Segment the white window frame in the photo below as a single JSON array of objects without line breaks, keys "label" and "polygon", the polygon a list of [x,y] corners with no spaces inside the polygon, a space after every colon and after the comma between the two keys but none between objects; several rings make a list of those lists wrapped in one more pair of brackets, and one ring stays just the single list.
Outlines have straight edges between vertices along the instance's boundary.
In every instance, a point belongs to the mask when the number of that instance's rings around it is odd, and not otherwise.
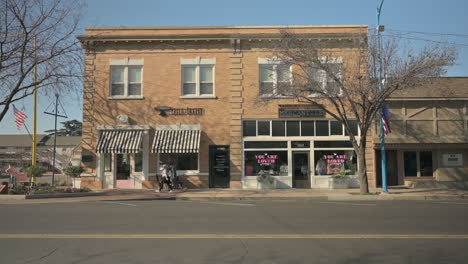
[{"label": "white window frame", "polygon": [[[322,85],[321,89],[326,93],[326,88],[328,83],[331,82],[328,77],[325,71],[321,69],[318,69],[317,72],[320,77],[320,81]],[[342,65],[343,62],[342,57],[321,57],[320,59],[321,63],[328,64],[337,64]],[[308,96],[310,97],[321,97],[322,95],[317,93],[313,93]],[[339,79],[342,79],[342,71],[340,70],[338,75]],[[342,90],[340,87],[340,91],[338,95],[338,96],[342,96]]]},{"label": "white window frame", "polygon": [[[111,59],[109,65],[110,63],[109,82],[109,99],[142,99],[144,91],[143,79],[144,61],[143,59],[132,59],[126,58],[124,59]],[[129,68],[141,68],[141,75],[140,79],[141,91],[140,95],[128,95],[129,89],[129,84],[131,84],[128,77],[129,75]],[[124,88],[124,95],[112,95],[112,83],[113,85],[112,79],[113,69],[120,68],[124,69],[124,82],[123,80]]]},{"label": "white window frame", "polygon": [[[180,59],[181,67],[181,94],[180,98],[199,98],[214,99],[216,98],[215,75],[215,70],[216,58],[205,58],[197,57],[194,59]],[[200,94],[200,84],[202,83],[200,79],[200,67],[212,67],[212,80],[213,90],[212,94]],[[183,90],[184,82],[184,70],[189,67],[195,67],[195,83],[196,85],[195,94],[189,94],[185,95]]]},{"label": "white window frame", "polygon": [[[258,67],[259,73],[258,71],[259,81],[259,92],[260,96],[265,96],[286,97],[291,97],[291,96],[280,94],[277,89],[278,87],[278,74],[277,67],[279,66],[286,65],[282,59],[275,57],[271,58],[258,58]],[[269,65],[273,66],[273,77],[272,75],[273,90],[272,94],[260,94],[260,89],[262,81],[261,80],[261,73],[260,73],[262,65],[266,65],[269,66]],[[289,74],[290,84],[292,84],[292,65],[290,65],[289,68]]]}]

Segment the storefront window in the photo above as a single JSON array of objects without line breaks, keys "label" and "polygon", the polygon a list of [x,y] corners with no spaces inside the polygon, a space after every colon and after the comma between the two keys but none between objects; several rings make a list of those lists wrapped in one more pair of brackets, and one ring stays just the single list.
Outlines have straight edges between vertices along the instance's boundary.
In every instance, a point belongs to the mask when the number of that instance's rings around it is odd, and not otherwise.
[{"label": "storefront window", "polygon": [[287,121],[287,136],[300,136],[300,132],[299,123],[300,125],[299,121]]},{"label": "storefront window", "polygon": [[404,152],[404,166],[405,176],[408,177],[416,177],[417,175],[417,161],[416,152]]},{"label": "storefront window", "polygon": [[112,154],[108,153],[104,154],[104,171],[107,172],[111,172],[112,170]]},{"label": "storefront window", "polygon": [[288,162],[287,151],[246,151],[244,155],[245,159],[245,176],[256,176],[261,172],[268,173],[273,176],[288,176]]},{"label": "storefront window", "polygon": [[323,121],[323,120],[321,121],[316,121],[316,136],[329,136],[329,121],[327,120]]},{"label": "storefront window", "polygon": [[[348,120],[349,127],[354,136],[357,136],[358,134],[358,124],[357,120]],[[347,130],[345,128],[345,136],[348,136]]]},{"label": "storefront window", "polygon": [[198,170],[198,154],[196,153],[163,153],[165,154],[160,154],[160,164],[173,165],[175,165],[177,171],[178,170]]},{"label": "storefront window", "polygon": [[270,121],[258,121],[258,136],[270,136]]},{"label": "storefront window", "polygon": [[428,176],[432,177],[433,175],[432,153],[433,152],[428,151],[424,152],[420,152],[420,170],[421,176]]},{"label": "storefront window", "polygon": [[287,141],[247,141],[244,143],[244,147],[247,148],[271,148],[269,149],[276,148],[287,148]]},{"label": "storefront window", "polygon": [[285,121],[272,121],[272,136],[285,136]]},{"label": "storefront window", "polygon": [[142,152],[140,152],[135,154],[135,166],[134,171],[137,172],[141,172],[142,170],[143,159],[143,155]]},{"label": "storefront window", "polygon": [[246,120],[248,121],[243,121],[243,136],[256,136],[256,121],[254,120]]},{"label": "storefront window", "polygon": [[353,150],[321,150],[314,152],[315,156],[315,175],[335,175],[343,173],[347,175],[356,175],[357,167],[357,159],[355,154]]},{"label": "storefront window", "polygon": [[304,136],[314,136],[314,129],[315,131],[314,121],[301,121],[301,135]]},{"label": "storefront window", "polygon": [[330,134],[333,135],[343,135],[343,128],[340,122],[335,120],[331,120],[330,123]]}]

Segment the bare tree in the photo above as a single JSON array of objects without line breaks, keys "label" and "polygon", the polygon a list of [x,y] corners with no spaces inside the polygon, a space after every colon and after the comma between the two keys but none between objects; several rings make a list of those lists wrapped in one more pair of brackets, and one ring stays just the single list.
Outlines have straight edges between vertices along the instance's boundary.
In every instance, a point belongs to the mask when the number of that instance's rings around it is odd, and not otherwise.
[{"label": "bare tree", "polygon": [[[456,57],[456,51],[454,47],[435,45],[427,46],[414,53],[411,49],[404,49],[398,38],[387,38],[379,48],[377,35],[358,34],[348,39],[345,47],[341,48],[336,44],[336,40],[314,40],[285,30],[276,50],[278,59],[287,65],[292,65],[292,82],[282,82],[279,88],[281,94],[291,96],[301,102],[310,104],[320,109],[343,124],[357,155],[360,192],[364,194],[369,192],[366,161],[366,144],[373,122],[379,119],[381,110],[385,100],[395,92],[423,86],[433,77],[438,77],[446,73],[445,67],[454,64]],[[385,82],[380,90],[378,78],[379,70],[380,61]],[[353,130],[353,123],[357,121],[359,128],[359,133]]]},{"label": "bare tree", "polygon": [[[81,72],[82,58],[79,42],[75,37],[78,27],[79,18],[81,14],[81,6],[80,1],[50,0],[1,0],[0,7],[0,123],[13,103],[33,94],[35,84],[39,92],[46,93],[65,92],[79,89],[82,76]],[[37,80],[34,79],[34,70],[37,65]]]}]

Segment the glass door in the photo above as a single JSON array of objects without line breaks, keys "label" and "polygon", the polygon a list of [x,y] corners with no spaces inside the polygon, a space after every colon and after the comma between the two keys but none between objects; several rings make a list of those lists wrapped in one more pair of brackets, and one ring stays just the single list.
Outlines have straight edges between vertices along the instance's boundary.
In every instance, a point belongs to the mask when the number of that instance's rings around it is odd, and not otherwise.
[{"label": "glass door", "polygon": [[126,189],[133,188],[133,177],[131,168],[130,163],[131,159],[131,155],[129,154],[117,154],[115,155],[116,163],[116,171],[115,176],[116,188],[124,188]]},{"label": "glass door", "polygon": [[310,177],[309,156],[309,152],[293,152],[293,184],[293,188],[310,188],[311,184],[310,183]]}]

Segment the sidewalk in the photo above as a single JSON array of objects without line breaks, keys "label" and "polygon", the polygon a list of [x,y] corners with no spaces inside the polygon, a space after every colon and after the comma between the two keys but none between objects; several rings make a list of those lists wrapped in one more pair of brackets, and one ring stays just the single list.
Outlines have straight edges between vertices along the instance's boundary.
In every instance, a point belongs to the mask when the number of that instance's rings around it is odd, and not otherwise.
[{"label": "sidewalk", "polygon": [[232,200],[319,200],[342,201],[373,200],[441,200],[468,199],[468,190],[442,189],[419,189],[391,188],[388,194],[381,194],[381,189],[371,190],[371,194],[367,195],[359,195],[359,189],[345,189],[339,190],[317,189],[285,189],[263,190],[243,190],[221,189],[191,189],[184,192],[178,191],[171,193],[167,192],[155,193],[154,190],[104,190],[100,191],[98,196],[75,197],[61,198],[54,198],[27,200],[15,198],[9,199],[4,196],[0,196],[0,204],[42,203],[59,202],[94,201],[129,200]]}]

